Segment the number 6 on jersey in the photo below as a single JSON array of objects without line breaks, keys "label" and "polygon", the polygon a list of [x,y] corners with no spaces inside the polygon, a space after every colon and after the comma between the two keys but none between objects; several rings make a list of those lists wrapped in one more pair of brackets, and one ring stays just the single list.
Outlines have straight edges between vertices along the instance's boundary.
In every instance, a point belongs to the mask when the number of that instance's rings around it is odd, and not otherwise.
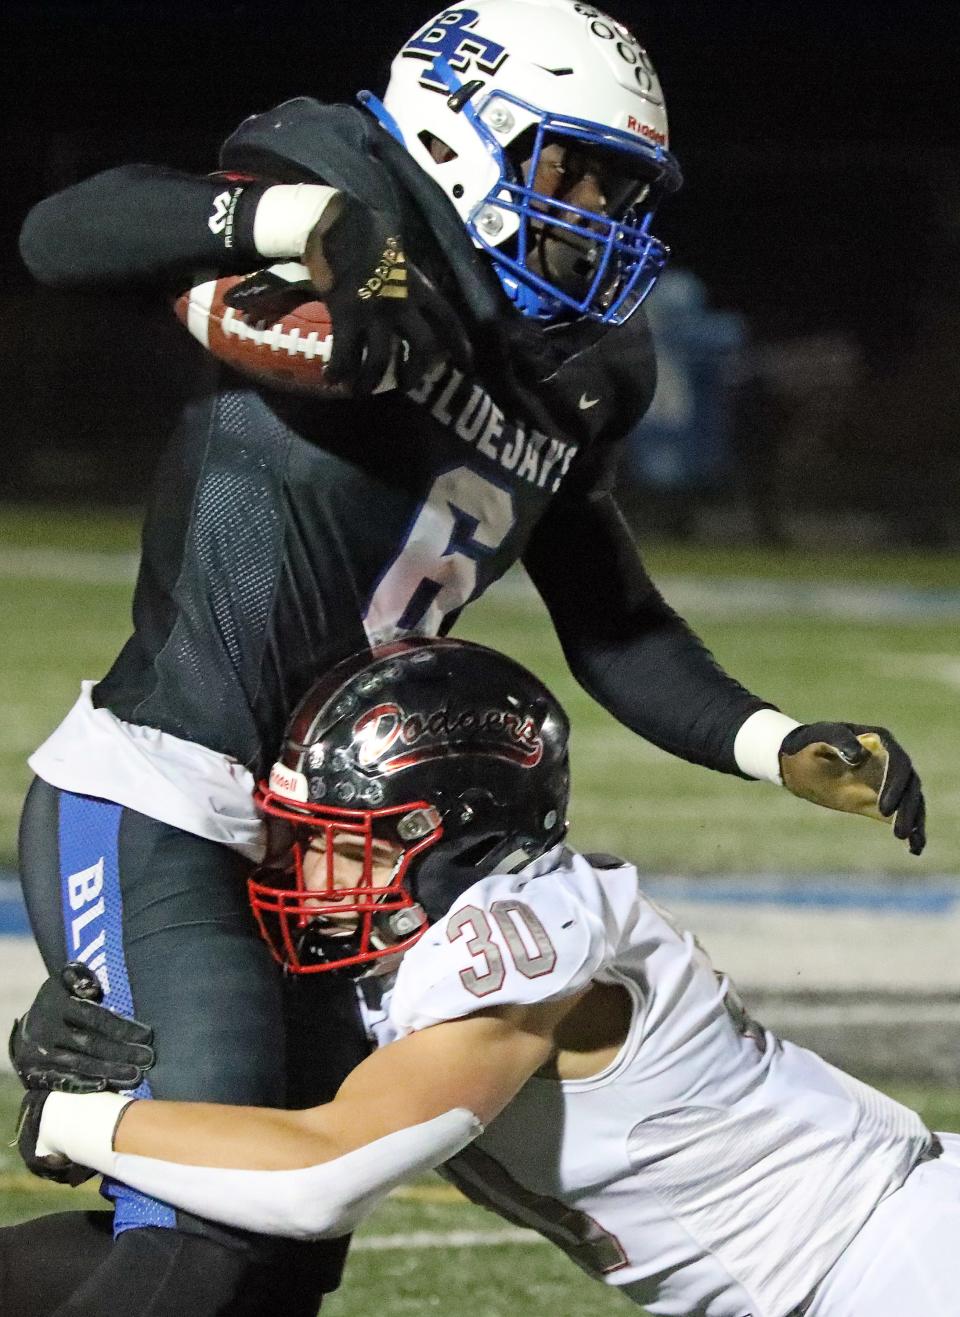
[{"label": "number 6 on jersey", "polygon": [[364,626],[372,644],[382,643],[404,633],[439,634],[450,614],[458,612],[478,591],[478,562],[501,547],[516,521],[513,492],[463,465],[439,474],[413,522],[400,551],[378,583],[364,616]]}]

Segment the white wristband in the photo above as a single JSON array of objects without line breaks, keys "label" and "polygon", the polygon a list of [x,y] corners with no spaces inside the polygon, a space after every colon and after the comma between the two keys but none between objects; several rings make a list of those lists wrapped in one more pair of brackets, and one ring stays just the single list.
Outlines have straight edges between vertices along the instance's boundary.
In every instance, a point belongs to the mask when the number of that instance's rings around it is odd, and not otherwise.
[{"label": "white wristband", "polygon": [[297,184],[293,185],[276,185],[267,189],[258,203],[254,219],[254,243],[260,255],[269,259],[298,257],[303,254],[309,234],[336,193],[336,189],[319,184]]},{"label": "white wristband", "polygon": [[44,1101],[37,1141],[37,1154],[61,1153],[75,1163],[109,1175],[113,1173],[116,1156],[113,1149],[113,1137],[122,1112],[135,1099],[129,1095],[109,1092],[84,1095],[53,1092]]},{"label": "white wristband", "polygon": [[761,709],[749,716],[738,730],[734,745],[734,756],[740,771],[750,777],[782,785],[779,762],[779,749],[786,734],[802,724],[776,710],[770,709]]}]

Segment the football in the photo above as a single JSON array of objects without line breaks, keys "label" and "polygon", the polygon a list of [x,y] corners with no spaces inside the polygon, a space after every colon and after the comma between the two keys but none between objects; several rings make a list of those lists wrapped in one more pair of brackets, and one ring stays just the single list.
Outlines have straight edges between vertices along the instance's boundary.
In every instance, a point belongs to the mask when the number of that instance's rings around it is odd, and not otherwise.
[{"label": "football", "polygon": [[213,356],[255,381],[285,390],[331,397],[347,396],[349,388],[326,382],[325,373],[333,342],[332,327],[327,306],[318,300],[305,267],[292,261],[273,265],[253,273],[198,280],[176,298],[174,310],[181,323]]}]

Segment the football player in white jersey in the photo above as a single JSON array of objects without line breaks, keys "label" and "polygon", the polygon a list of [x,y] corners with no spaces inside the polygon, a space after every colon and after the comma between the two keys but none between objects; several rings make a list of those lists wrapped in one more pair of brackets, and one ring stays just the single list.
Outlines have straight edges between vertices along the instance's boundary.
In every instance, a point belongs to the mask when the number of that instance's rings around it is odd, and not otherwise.
[{"label": "football player in white jersey", "polygon": [[579,855],[563,844],[568,787],[566,716],[533,675],[492,651],[462,641],[406,640],[342,663],[312,689],[293,718],[280,760],[258,794],[272,840],[268,861],[250,880],[251,903],[274,955],[294,974],[352,975],[364,991],[371,1033],[382,1043],[326,1105],[296,1112],[137,1100],[123,1094],[30,1093],[25,1100],[20,1149],[34,1167],[90,1167],[206,1218],[265,1233],[311,1239],[347,1233],[400,1181],[437,1164],[470,1198],[547,1236],[590,1273],[656,1314],[713,1317],[873,1317],[954,1314],[960,1286],[960,1257],[951,1245],[960,1224],[960,1136],[932,1134],[915,1113],[756,1024],[695,940],[642,892],[635,867],[612,857]]}]

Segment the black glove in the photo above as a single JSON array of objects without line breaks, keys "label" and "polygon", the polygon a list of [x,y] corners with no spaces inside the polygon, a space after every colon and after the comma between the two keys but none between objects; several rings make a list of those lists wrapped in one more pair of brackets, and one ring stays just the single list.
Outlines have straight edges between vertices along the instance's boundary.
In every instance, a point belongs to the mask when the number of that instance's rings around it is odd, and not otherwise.
[{"label": "black glove", "polygon": [[894,836],[908,842],[911,854],[919,855],[925,847],[925,803],[920,780],[907,753],[887,729],[857,724],[822,722],[802,725],[788,733],[780,746],[780,765],[784,784],[793,794],[826,807],[888,821],[894,815]]},{"label": "black glove", "polygon": [[37,1154],[37,1147],[41,1119],[48,1092],[33,1090],[26,1093],[22,1101],[17,1132],[17,1147],[21,1157],[29,1170],[40,1178],[75,1187],[98,1173],[88,1168],[79,1166],[62,1154]]},{"label": "black glove", "polygon": [[285,279],[270,269],[264,269],[251,274],[236,284],[224,294],[223,302],[238,311],[252,324],[268,325],[280,320],[288,313],[295,310],[306,301],[316,299],[316,290],[312,281],[306,278],[295,281]]},{"label": "black glove", "polygon": [[470,367],[473,352],[463,323],[444,296],[407,257],[397,224],[385,212],[374,209],[341,191],[333,198],[309,237],[303,259],[315,287],[329,309],[333,331],[333,345],[325,377],[331,382],[349,385],[354,397],[373,393],[397,354],[396,371],[400,388],[413,387],[437,361],[448,358],[465,371]]},{"label": "black glove", "polygon": [[43,984],[26,1014],[14,1023],[9,1042],[10,1059],[25,1088],[81,1093],[136,1088],[155,1061],[151,1028],[136,1020],[123,1017],[98,1004],[103,995],[96,975],[82,962],[71,962]]}]

